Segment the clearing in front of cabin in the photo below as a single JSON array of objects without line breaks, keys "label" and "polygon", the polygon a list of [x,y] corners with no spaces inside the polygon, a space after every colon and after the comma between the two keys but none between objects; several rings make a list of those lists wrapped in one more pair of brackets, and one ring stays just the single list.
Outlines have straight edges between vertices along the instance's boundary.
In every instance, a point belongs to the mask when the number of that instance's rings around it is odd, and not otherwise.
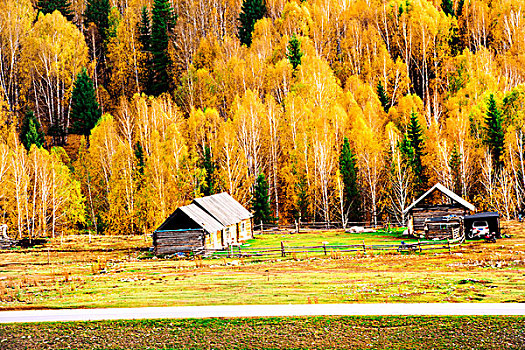
[{"label": "clearing in front of cabin", "polygon": [[[421,302],[525,302],[525,224],[507,221],[503,226],[503,234],[512,236],[493,243],[479,241],[468,241],[461,246],[448,250],[416,252],[383,252],[371,250],[364,252],[294,253],[286,256],[238,258],[212,257],[208,258],[174,259],[155,258],[147,251],[152,242],[140,236],[123,237],[97,236],[89,243],[87,236],[69,236],[62,243],[58,240],[36,248],[1,251],[0,256],[0,310],[56,308],[132,307],[206,305],[267,304]],[[375,244],[400,243],[404,238],[395,233],[380,233],[353,234],[336,231],[260,236],[248,243],[251,248],[274,246],[281,242],[288,246],[331,244]]]}]

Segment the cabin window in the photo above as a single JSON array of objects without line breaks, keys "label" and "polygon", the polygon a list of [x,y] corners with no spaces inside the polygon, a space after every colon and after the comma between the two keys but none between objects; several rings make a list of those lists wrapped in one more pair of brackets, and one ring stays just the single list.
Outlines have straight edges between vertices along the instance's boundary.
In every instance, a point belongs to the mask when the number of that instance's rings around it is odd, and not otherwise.
[{"label": "cabin window", "polygon": [[241,232],[245,232],[245,224],[243,221],[241,224]]}]

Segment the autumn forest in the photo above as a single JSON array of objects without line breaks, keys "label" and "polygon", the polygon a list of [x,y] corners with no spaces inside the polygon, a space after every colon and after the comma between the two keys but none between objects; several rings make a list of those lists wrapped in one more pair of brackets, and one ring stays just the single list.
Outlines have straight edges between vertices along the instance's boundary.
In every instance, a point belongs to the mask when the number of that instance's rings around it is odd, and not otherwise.
[{"label": "autumn forest", "polygon": [[196,197],[226,191],[248,208],[267,202],[269,207],[256,215],[257,220],[284,223],[297,221],[406,223],[403,210],[418,196],[439,181],[482,210],[498,210],[505,219],[518,216],[525,209],[525,1],[519,0],[29,0],[0,0],[0,223],[8,225],[8,233],[12,238],[53,236],[81,231],[102,234],[149,234],[174,210]]}]

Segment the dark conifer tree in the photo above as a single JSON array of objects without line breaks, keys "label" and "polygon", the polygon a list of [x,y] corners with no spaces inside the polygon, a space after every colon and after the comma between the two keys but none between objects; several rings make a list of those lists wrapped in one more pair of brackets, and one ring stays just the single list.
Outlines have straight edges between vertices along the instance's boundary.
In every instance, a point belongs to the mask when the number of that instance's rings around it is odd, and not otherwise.
[{"label": "dark conifer tree", "polygon": [[27,111],[24,119],[20,135],[21,141],[25,148],[29,151],[32,145],[34,144],[39,148],[43,146],[45,141],[45,137],[40,124],[32,111]]},{"label": "dark conifer tree", "polygon": [[295,34],[294,34],[289,41],[287,48],[287,52],[286,55],[294,70],[301,64],[301,59],[303,55],[301,51],[301,44]]},{"label": "dark conifer tree", "polygon": [[390,106],[390,100],[382,84],[381,80],[379,80],[377,86],[377,94],[382,106],[384,111],[388,113]]},{"label": "dark conifer tree", "polygon": [[244,44],[249,47],[252,41],[252,35],[254,28],[255,23],[260,19],[264,17],[266,13],[266,6],[264,0],[244,0],[241,9],[238,20],[239,20],[240,24],[238,28],[238,36],[240,40],[241,44]]},{"label": "dark conifer tree", "polygon": [[425,156],[424,147],[423,131],[418,119],[417,113],[411,112],[410,121],[407,130],[407,140],[409,141],[410,147],[413,153],[411,159],[411,167],[414,173],[415,187],[416,195],[421,195],[427,185],[427,181],[424,166],[423,168],[422,159]]},{"label": "dark conifer tree", "polygon": [[491,94],[488,101],[487,111],[485,119],[485,125],[484,129],[485,133],[485,144],[488,146],[491,153],[494,166],[499,170],[503,165],[503,161],[502,157],[504,150],[504,140],[503,119],[502,114],[497,106],[493,93]]},{"label": "dark conifer tree", "polygon": [[442,0],[441,7],[443,11],[446,15],[455,16],[454,8],[454,4],[452,0]]},{"label": "dark conifer tree", "polygon": [[357,222],[361,220],[361,211],[360,192],[358,186],[358,181],[357,174],[358,174],[356,158],[352,151],[348,138],[345,137],[342,148],[339,161],[339,166],[343,184],[344,210],[347,213],[349,222]]},{"label": "dark conifer tree", "polygon": [[90,23],[94,23],[97,28],[100,35],[104,42],[107,38],[107,31],[109,27],[109,14],[111,8],[109,0],[88,0],[87,2],[85,14],[84,15],[86,24]]},{"label": "dark conifer tree", "polygon": [[254,219],[254,224],[265,223],[270,223],[274,221],[271,211],[268,191],[269,189],[268,183],[264,175],[265,174],[260,174],[257,178],[255,185],[252,203],[252,209],[254,212],[253,221]]},{"label": "dark conifer tree", "polygon": [[203,194],[207,196],[214,194],[215,186],[215,174],[216,166],[212,159],[211,149],[207,144],[204,148],[202,163],[202,166],[206,172],[205,179],[205,184],[202,188]]},{"label": "dark conifer tree", "polygon": [[73,132],[86,136],[88,145],[89,147],[89,137],[92,128],[96,125],[102,114],[102,112],[96,99],[96,96],[92,81],[88,74],[86,69],[84,68],[78,75],[73,88],[71,104],[71,118],[73,122]]},{"label": "dark conifer tree", "polygon": [[458,18],[462,16],[464,4],[464,0],[459,0],[457,7],[456,13],[456,17]]},{"label": "dark conifer tree", "polygon": [[53,13],[55,10],[60,12],[67,20],[72,21],[74,17],[74,13],[71,9],[71,2],[68,0],[39,0],[36,6],[39,11],[45,14]]},{"label": "dark conifer tree", "polygon": [[454,144],[454,147],[450,156],[449,162],[449,166],[451,170],[453,189],[454,193],[461,194],[461,173],[460,169],[462,156],[459,152],[456,144]]},{"label": "dark conifer tree", "polygon": [[155,0],[153,5],[152,16],[150,50],[152,55],[151,66],[151,84],[148,88],[148,93],[155,95],[159,95],[169,90],[170,84],[169,74],[168,73],[172,63],[168,51],[170,33],[175,24],[176,18],[173,13],[173,10],[168,0]]},{"label": "dark conifer tree", "polygon": [[308,185],[307,180],[305,174],[299,176],[298,181],[295,186],[296,190],[297,198],[295,213],[294,215],[296,219],[304,221],[309,221],[310,216],[309,209],[310,202],[308,189]]},{"label": "dark conifer tree", "polygon": [[150,30],[150,17],[148,9],[145,5],[142,9],[141,13],[141,17],[140,21],[138,25],[138,29],[139,35],[138,39],[142,46],[143,51],[149,51],[151,37]]},{"label": "dark conifer tree", "polygon": [[134,152],[137,164],[137,170],[139,175],[142,176],[144,175],[145,161],[144,153],[143,148],[140,142],[137,141],[134,146]]}]

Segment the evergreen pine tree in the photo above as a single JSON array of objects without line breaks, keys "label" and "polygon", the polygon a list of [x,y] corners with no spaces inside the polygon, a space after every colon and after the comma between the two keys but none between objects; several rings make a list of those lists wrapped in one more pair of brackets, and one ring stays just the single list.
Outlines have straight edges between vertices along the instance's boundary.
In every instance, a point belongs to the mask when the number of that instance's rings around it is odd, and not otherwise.
[{"label": "evergreen pine tree", "polygon": [[504,149],[504,135],[502,115],[498,108],[493,94],[491,94],[488,101],[487,112],[485,119],[486,126],[484,127],[485,133],[485,144],[488,146],[491,153],[494,166],[499,170],[503,165],[503,161],[502,157]]},{"label": "evergreen pine tree", "polygon": [[249,47],[252,41],[252,33],[256,22],[264,17],[266,13],[266,6],[264,0],[243,0],[241,11],[238,18],[240,25],[238,28],[238,36],[240,40],[241,44],[244,44]]},{"label": "evergreen pine tree", "polygon": [[134,146],[134,152],[137,164],[137,170],[139,175],[144,175],[145,161],[144,153],[143,148],[140,142],[137,141]]},{"label": "evergreen pine tree", "polygon": [[299,176],[299,180],[295,186],[296,188],[297,200],[295,212],[295,219],[305,221],[309,221],[309,198],[308,185],[306,177],[304,174]]},{"label": "evergreen pine tree", "polygon": [[462,156],[459,152],[456,144],[455,143],[449,161],[449,166],[451,170],[453,189],[454,193],[461,194],[461,174],[460,169]]},{"label": "evergreen pine tree", "polygon": [[349,222],[357,222],[361,220],[361,214],[360,210],[361,206],[357,175],[357,165],[356,158],[352,151],[348,138],[345,137],[342,148],[339,161],[340,172],[342,177],[343,186],[344,210],[347,213]]},{"label": "evergreen pine tree", "polygon": [[211,150],[207,144],[204,148],[204,152],[202,162],[202,167],[206,170],[205,180],[205,184],[202,188],[203,194],[207,196],[214,194],[215,180],[215,174],[216,166],[212,159]]},{"label": "evergreen pine tree", "polygon": [[422,163],[422,159],[425,154],[424,149],[423,151],[424,146],[423,131],[418,119],[418,115],[414,112],[411,112],[410,121],[407,130],[407,137],[412,153],[411,162],[411,166],[414,174],[416,195],[418,195],[422,193],[427,184],[427,181],[424,168]]},{"label": "evergreen pine tree", "polygon": [[294,34],[288,42],[287,51],[286,55],[294,70],[301,64],[301,59],[303,55],[300,45],[301,45],[300,41],[298,39],[295,34]]},{"label": "evergreen pine tree", "polygon": [[441,7],[443,11],[446,15],[455,16],[454,9],[454,5],[452,0],[442,0]]},{"label": "evergreen pine tree", "polygon": [[377,94],[378,96],[384,111],[385,111],[387,114],[390,107],[390,100],[382,84],[381,80],[379,80],[377,86]]},{"label": "evergreen pine tree", "polygon": [[169,0],[155,0],[153,5],[152,14],[151,35],[150,50],[152,54],[151,66],[151,84],[148,88],[148,93],[155,95],[159,95],[169,90],[169,76],[168,72],[172,63],[168,53],[169,39],[169,33],[175,24],[176,18],[170,5]]},{"label": "evergreen pine tree", "polygon": [[96,99],[96,96],[92,81],[88,74],[86,69],[84,68],[78,75],[73,88],[71,104],[71,118],[73,121],[73,132],[86,136],[89,146],[89,136],[92,128],[96,125],[102,114],[102,112]]},{"label": "evergreen pine tree", "polygon": [[35,144],[38,148],[42,147],[45,141],[45,137],[40,124],[32,111],[27,111],[24,119],[20,135],[21,141],[25,148],[29,151],[32,145]]},{"label": "evergreen pine tree", "polygon": [[68,0],[38,0],[36,7],[37,9],[44,14],[49,14],[55,11],[59,11],[67,20],[72,21],[74,17],[74,13],[71,9],[71,2]]},{"label": "evergreen pine tree", "polygon": [[270,223],[274,220],[272,216],[269,199],[268,189],[269,189],[268,183],[264,175],[265,174],[260,174],[257,178],[255,185],[254,192],[254,197],[252,203],[252,209],[254,213],[253,219],[255,224],[259,224],[261,222],[266,223]]},{"label": "evergreen pine tree", "polygon": [[139,36],[138,39],[142,46],[143,51],[149,51],[151,37],[150,32],[150,20],[148,8],[145,5],[142,9],[141,13],[141,17],[140,21],[138,25]]},{"label": "evergreen pine tree", "polygon": [[459,0],[457,7],[456,13],[456,17],[458,18],[461,17],[462,13],[463,13],[464,1],[465,0]]},{"label": "evergreen pine tree", "polygon": [[85,14],[84,15],[86,24],[90,23],[94,23],[98,30],[101,37],[105,42],[108,34],[107,31],[109,27],[109,15],[111,7],[109,0],[88,0],[87,2]]}]

